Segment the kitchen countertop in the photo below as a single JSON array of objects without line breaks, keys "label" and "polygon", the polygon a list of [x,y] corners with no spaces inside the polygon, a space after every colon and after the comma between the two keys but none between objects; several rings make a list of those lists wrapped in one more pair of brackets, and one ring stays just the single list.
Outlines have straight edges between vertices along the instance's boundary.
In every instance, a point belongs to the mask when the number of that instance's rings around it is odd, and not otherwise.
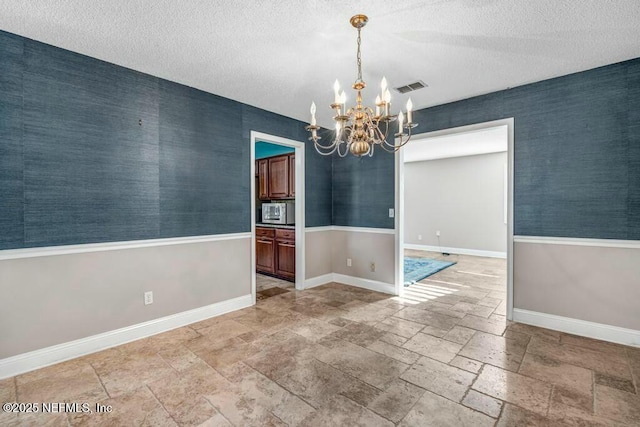
[{"label": "kitchen countertop", "polygon": [[274,224],[260,223],[256,223],[256,227],[276,228],[286,229],[290,229],[295,230],[295,225],[290,225]]}]

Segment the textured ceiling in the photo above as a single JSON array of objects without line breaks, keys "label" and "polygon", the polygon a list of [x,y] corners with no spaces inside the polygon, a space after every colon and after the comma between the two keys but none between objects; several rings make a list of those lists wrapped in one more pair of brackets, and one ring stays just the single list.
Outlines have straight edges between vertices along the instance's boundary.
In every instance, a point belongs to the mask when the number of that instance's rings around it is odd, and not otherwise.
[{"label": "textured ceiling", "polygon": [[[385,75],[393,88],[421,79],[430,86],[411,94],[415,107],[420,108],[449,102],[624,60],[640,56],[640,0],[457,0],[385,1],[275,0],[271,1],[221,0],[118,0],[102,1],[64,0],[0,0],[0,29],[11,32],[240,101],[307,122],[309,106],[313,99],[318,106],[318,122],[330,127],[331,112],[327,106],[333,101],[332,84],[337,77],[344,86],[352,83],[356,76],[355,60],[356,32],[347,21],[355,13],[366,13],[371,20],[363,30],[362,56],[365,80],[369,85],[363,94],[365,102],[373,102],[381,76]],[[394,106],[404,105],[409,95],[391,94]],[[353,91],[348,90],[348,104],[354,101]]]}]

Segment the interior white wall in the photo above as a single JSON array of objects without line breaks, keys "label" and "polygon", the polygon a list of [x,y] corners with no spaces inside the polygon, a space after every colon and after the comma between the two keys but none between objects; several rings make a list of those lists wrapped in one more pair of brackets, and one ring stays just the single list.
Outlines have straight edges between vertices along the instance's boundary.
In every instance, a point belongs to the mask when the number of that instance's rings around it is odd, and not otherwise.
[{"label": "interior white wall", "polygon": [[[494,121],[474,124],[415,135],[416,141],[425,138],[431,138],[445,135],[472,132],[477,130],[499,126],[507,126],[507,168],[506,172],[507,180],[506,186],[507,198],[506,216],[507,220],[507,249],[506,253],[507,265],[507,320],[513,320],[513,290],[514,286],[513,275],[513,215],[514,181],[513,167],[514,163],[514,118],[507,118]],[[403,292],[403,272],[400,267],[404,262],[404,244],[405,226],[404,222],[405,200],[405,167],[403,149],[395,155],[395,204],[396,214],[394,247],[395,245],[395,293],[402,296]]]},{"label": "interior white wall", "polygon": [[[404,221],[405,227],[404,240],[405,244],[507,253],[507,227],[505,214],[506,198],[506,176],[507,152],[496,153],[405,163],[405,198]],[[435,234],[440,231],[440,240]]]}]

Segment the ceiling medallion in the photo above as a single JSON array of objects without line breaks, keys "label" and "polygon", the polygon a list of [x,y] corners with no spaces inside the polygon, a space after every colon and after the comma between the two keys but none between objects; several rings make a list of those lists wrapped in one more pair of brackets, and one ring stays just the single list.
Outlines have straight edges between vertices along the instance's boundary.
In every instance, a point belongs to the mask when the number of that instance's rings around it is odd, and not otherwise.
[{"label": "ceiling medallion", "polygon": [[[381,83],[381,93],[376,97],[375,110],[369,107],[363,106],[361,92],[367,86],[362,77],[361,52],[361,30],[368,21],[367,16],[359,14],[354,16],[350,19],[351,25],[357,29],[357,65],[358,71],[357,78],[352,86],[356,93],[356,105],[346,110],[346,96],[344,91],[340,92],[340,86],[337,80],[334,85],[334,102],[330,107],[335,110],[335,139],[328,145],[324,145],[319,142],[321,138],[318,134],[319,127],[316,122],[316,108],[315,103],[311,103],[311,122],[305,129],[311,132],[311,139],[317,151],[323,155],[330,155],[337,152],[340,157],[345,157],[349,151],[356,156],[373,156],[375,146],[379,146],[386,151],[393,153],[397,151],[411,139],[411,129],[418,125],[412,122],[412,101],[408,99],[406,120],[401,110],[397,116],[390,113],[391,98],[386,79],[383,77]],[[398,120],[398,132],[394,134],[392,143],[387,141],[391,122]]]}]

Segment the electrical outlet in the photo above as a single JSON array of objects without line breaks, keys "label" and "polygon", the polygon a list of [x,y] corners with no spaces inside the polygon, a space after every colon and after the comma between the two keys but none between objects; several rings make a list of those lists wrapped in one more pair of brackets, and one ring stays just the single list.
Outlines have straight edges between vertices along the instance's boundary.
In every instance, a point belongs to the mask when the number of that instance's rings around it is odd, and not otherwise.
[{"label": "electrical outlet", "polygon": [[394,218],[395,216],[395,212],[394,208],[389,208],[389,218]]},{"label": "electrical outlet", "polygon": [[147,305],[152,304],[153,302],[153,293],[152,291],[148,291],[144,293],[144,304]]},{"label": "electrical outlet", "polygon": [[376,266],[374,262],[371,262],[370,265],[370,270],[371,272],[375,272]]},{"label": "electrical outlet", "polygon": [[422,235],[418,235],[418,237],[417,237],[420,242],[422,239]]},{"label": "electrical outlet", "polygon": [[441,236],[439,235],[441,235],[439,230],[437,231],[436,232],[436,236],[439,237]]},{"label": "electrical outlet", "polygon": [[352,260],[351,258],[347,258],[346,263],[347,266],[350,267],[352,266]]}]

